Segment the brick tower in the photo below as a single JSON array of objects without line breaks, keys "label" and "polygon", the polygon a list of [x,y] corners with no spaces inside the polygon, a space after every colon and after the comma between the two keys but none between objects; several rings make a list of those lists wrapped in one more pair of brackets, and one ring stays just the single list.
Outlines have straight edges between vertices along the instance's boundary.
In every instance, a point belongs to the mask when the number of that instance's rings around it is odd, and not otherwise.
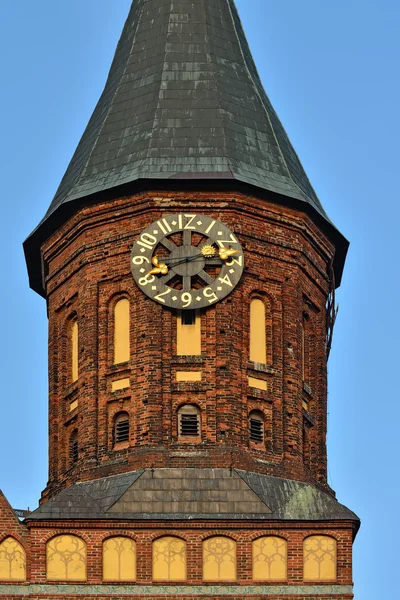
[{"label": "brick tower", "polygon": [[327,405],[327,360],[334,319],[334,291],[341,278],[348,243],[327,217],[261,84],[233,0],[134,0],[102,95],[44,219],[24,243],[31,287],[46,298],[49,318],[49,478],[38,509],[20,523],[4,498],[0,502],[0,596],[10,598],[83,598],[105,600],[126,598],[217,599],[347,600],[352,598],[352,544],[359,525],[357,516],[337,501],[327,482],[326,437]]}]

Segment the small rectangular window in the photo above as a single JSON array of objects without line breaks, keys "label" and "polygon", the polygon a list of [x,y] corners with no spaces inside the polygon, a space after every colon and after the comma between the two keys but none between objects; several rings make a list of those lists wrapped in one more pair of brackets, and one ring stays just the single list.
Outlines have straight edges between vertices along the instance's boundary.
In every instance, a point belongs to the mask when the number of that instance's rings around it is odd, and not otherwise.
[{"label": "small rectangular window", "polygon": [[250,419],[250,440],[252,441],[259,442],[257,443],[263,442],[264,438],[263,425],[263,421],[259,419],[251,418]]},{"label": "small rectangular window", "polygon": [[115,433],[115,442],[117,443],[129,441],[129,421],[128,419],[124,419],[116,422]]},{"label": "small rectangular window", "polygon": [[182,310],[177,316],[177,336],[176,340],[177,346],[177,356],[201,356],[201,318],[199,313],[194,310]]},{"label": "small rectangular window", "polygon": [[199,416],[196,414],[180,414],[180,436],[184,436],[199,437]]},{"label": "small rectangular window", "polygon": [[70,459],[71,463],[76,463],[78,460],[78,441],[76,437],[72,436],[70,443]]}]

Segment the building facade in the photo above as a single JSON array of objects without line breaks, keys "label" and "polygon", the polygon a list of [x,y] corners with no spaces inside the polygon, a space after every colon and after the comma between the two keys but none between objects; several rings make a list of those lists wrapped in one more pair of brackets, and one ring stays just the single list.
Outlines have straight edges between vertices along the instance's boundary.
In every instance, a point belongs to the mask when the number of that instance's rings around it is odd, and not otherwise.
[{"label": "building facade", "polygon": [[360,523],[356,515],[337,501],[327,482],[326,432],[327,410],[327,361],[334,318],[334,290],[340,283],[348,243],[327,217],[261,84],[233,0],[134,0],[102,95],[44,219],[24,243],[31,287],[46,298],[49,320],[49,479],[38,508],[21,523],[3,496],[0,500],[0,596],[10,598],[139,598],[322,599],[352,599],[352,545]]}]

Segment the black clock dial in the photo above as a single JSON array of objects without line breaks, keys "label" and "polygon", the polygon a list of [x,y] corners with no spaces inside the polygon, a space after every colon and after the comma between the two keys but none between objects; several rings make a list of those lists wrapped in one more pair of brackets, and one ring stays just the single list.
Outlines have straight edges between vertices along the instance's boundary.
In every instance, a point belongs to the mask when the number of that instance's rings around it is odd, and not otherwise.
[{"label": "black clock dial", "polygon": [[133,244],[131,255],[131,268],[133,276],[141,290],[152,299],[165,306],[178,309],[197,309],[209,306],[227,296],[239,282],[244,266],[243,251],[237,238],[223,223],[210,217],[191,213],[181,213],[166,216],[153,223],[142,232]]}]

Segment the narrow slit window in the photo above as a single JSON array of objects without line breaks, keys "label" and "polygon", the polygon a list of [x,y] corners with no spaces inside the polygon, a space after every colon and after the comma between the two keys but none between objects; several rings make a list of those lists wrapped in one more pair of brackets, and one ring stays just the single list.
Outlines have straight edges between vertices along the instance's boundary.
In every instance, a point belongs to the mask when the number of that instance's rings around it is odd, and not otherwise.
[{"label": "narrow slit window", "polygon": [[130,428],[129,423],[129,415],[126,413],[122,413],[117,416],[115,420],[114,438],[116,443],[129,442],[129,432]]},{"label": "narrow slit window", "polygon": [[264,443],[264,423],[263,419],[260,415],[252,413],[249,418],[249,430],[250,440],[257,443]]},{"label": "narrow slit window", "polygon": [[182,406],[178,414],[178,418],[179,438],[195,437],[199,439],[201,430],[200,416],[200,412],[198,408],[194,406]]},{"label": "narrow slit window", "polygon": [[250,306],[250,361],[259,363],[266,364],[267,360],[266,337],[266,314],[265,305],[263,301],[259,299],[252,299]]},{"label": "narrow slit window", "polygon": [[71,378],[72,382],[77,382],[79,373],[78,364],[78,342],[79,334],[78,323],[75,319],[71,326],[70,333],[70,342],[71,348],[70,352],[71,362]]},{"label": "narrow slit window", "polygon": [[114,309],[114,364],[118,364],[129,361],[130,357],[130,304],[128,299],[124,298],[116,302]]},{"label": "narrow slit window", "polygon": [[71,435],[70,440],[69,451],[71,464],[75,464],[78,460],[79,456],[78,441],[78,433],[76,429]]}]

